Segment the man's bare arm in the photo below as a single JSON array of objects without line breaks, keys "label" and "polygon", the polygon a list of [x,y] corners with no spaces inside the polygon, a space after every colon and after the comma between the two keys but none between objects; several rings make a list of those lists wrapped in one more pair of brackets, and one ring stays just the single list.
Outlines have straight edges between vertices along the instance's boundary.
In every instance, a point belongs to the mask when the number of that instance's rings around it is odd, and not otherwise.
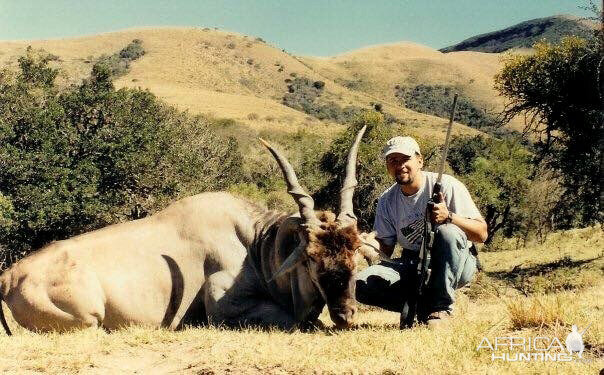
[{"label": "man's bare arm", "polygon": [[488,236],[487,226],[486,222],[482,219],[471,219],[460,216],[452,212],[452,219],[451,223],[456,225],[463,230],[467,237],[469,241],[480,243],[484,243]]},{"label": "man's bare arm", "polygon": [[395,245],[391,246],[385,245],[380,239],[376,238],[376,231],[368,233],[361,233],[360,237],[363,243],[359,249],[359,253],[366,259],[369,264],[374,264],[382,259],[391,257]]}]

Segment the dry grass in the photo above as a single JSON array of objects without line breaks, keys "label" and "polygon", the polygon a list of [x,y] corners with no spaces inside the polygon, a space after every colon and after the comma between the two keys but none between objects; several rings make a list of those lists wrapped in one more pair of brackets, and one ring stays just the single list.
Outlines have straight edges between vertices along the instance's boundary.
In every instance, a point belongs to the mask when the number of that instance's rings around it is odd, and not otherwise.
[{"label": "dry grass", "polygon": [[[455,316],[450,325],[433,330],[423,327],[398,331],[398,315],[378,309],[362,307],[358,315],[358,328],[346,331],[321,330],[313,333],[247,330],[230,330],[218,328],[190,328],[177,332],[137,327],[132,327],[111,333],[93,329],[65,334],[37,334],[18,329],[13,337],[0,336],[0,373],[31,373],[42,372],[55,374],[76,373],[92,374],[109,373],[176,373],[195,374],[242,373],[248,374],[341,373],[405,373],[413,374],[488,373],[564,373],[577,374],[594,373],[604,366],[602,355],[604,351],[604,278],[601,273],[590,285],[575,289],[526,297],[512,284],[500,283],[493,272],[511,270],[520,262],[536,265],[549,263],[568,255],[574,260],[600,257],[604,233],[597,227],[554,234],[546,244],[532,246],[522,249],[482,254],[486,270],[476,284],[488,292],[478,296],[466,292],[458,294]],[[584,355],[588,362],[557,363],[543,362],[492,362],[488,351],[476,350],[482,338],[509,335],[525,337],[556,336],[563,342],[573,323],[583,327],[592,324],[584,336],[587,349]],[[329,325],[329,319],[325,311],[321,319]]]},{"label": "dry grass", "polygon": [[554,327],[561,324],[565,320],[563,316],[565,311],[560,296],[537,296],[526,299],[513,299],[506,302],[506,306],[513,329]]}]

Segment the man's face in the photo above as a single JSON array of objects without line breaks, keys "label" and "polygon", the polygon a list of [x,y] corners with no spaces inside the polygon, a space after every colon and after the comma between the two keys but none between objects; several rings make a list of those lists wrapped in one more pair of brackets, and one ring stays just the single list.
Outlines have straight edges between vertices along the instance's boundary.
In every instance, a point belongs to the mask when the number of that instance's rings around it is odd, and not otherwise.
[{"label": "man's face", "polygon": [[386,157],[386,163],[388,172],[396,181],[399,185],[408,185],[413,183],[417,177],[418,173],[423,166],[423,158],[419,155],[410,156],[398,153],[392,153]]}]

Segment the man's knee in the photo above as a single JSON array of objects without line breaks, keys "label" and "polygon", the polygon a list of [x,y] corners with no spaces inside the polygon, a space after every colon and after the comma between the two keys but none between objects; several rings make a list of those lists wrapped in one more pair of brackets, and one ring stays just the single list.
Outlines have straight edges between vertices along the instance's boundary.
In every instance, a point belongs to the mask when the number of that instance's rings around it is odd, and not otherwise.
[{"label": "man's knee", "polygon": [[363,270],[355,275],[355,292],[357,301],[365,304],[383,307],[391,303],[392,299],[398,297],[398,290],[400,283],[400,275],[395,269],[381,265],[374,265]]},{"label": "man's knee", "polygon": [[355,275],[356,283],[362,282],[370,284],[378,283],[381,286],[389,286],[399,281],[400,279],[400,275],[398,271],[392,267],[385,266],[380,264],[368,267]]},{"label": "man's knee", "polygon": [[435,234],[434,241],[435,245],[439,247],[443,247],[449,249],[462,248],[466,246],[467,242],[467,237],[461,229],[455,225],[450,223],[448,224],[439,225],[435,230]]}]

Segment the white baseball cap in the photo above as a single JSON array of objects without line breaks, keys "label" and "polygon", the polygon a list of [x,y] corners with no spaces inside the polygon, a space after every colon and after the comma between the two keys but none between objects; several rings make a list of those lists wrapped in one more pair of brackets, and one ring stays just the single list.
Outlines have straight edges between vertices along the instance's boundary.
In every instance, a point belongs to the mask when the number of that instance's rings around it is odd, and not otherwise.
[{"label": "white baseball cap", "polygon": [[412,137],[404,136],[406,137],[398,136],[387,141],[385,146],[382,152],[382,156],[384,159],[390,154],[394,153],[398,153],[409,156],[412,156],[416,154],[421,154],[419,146],[417,142]]}]

